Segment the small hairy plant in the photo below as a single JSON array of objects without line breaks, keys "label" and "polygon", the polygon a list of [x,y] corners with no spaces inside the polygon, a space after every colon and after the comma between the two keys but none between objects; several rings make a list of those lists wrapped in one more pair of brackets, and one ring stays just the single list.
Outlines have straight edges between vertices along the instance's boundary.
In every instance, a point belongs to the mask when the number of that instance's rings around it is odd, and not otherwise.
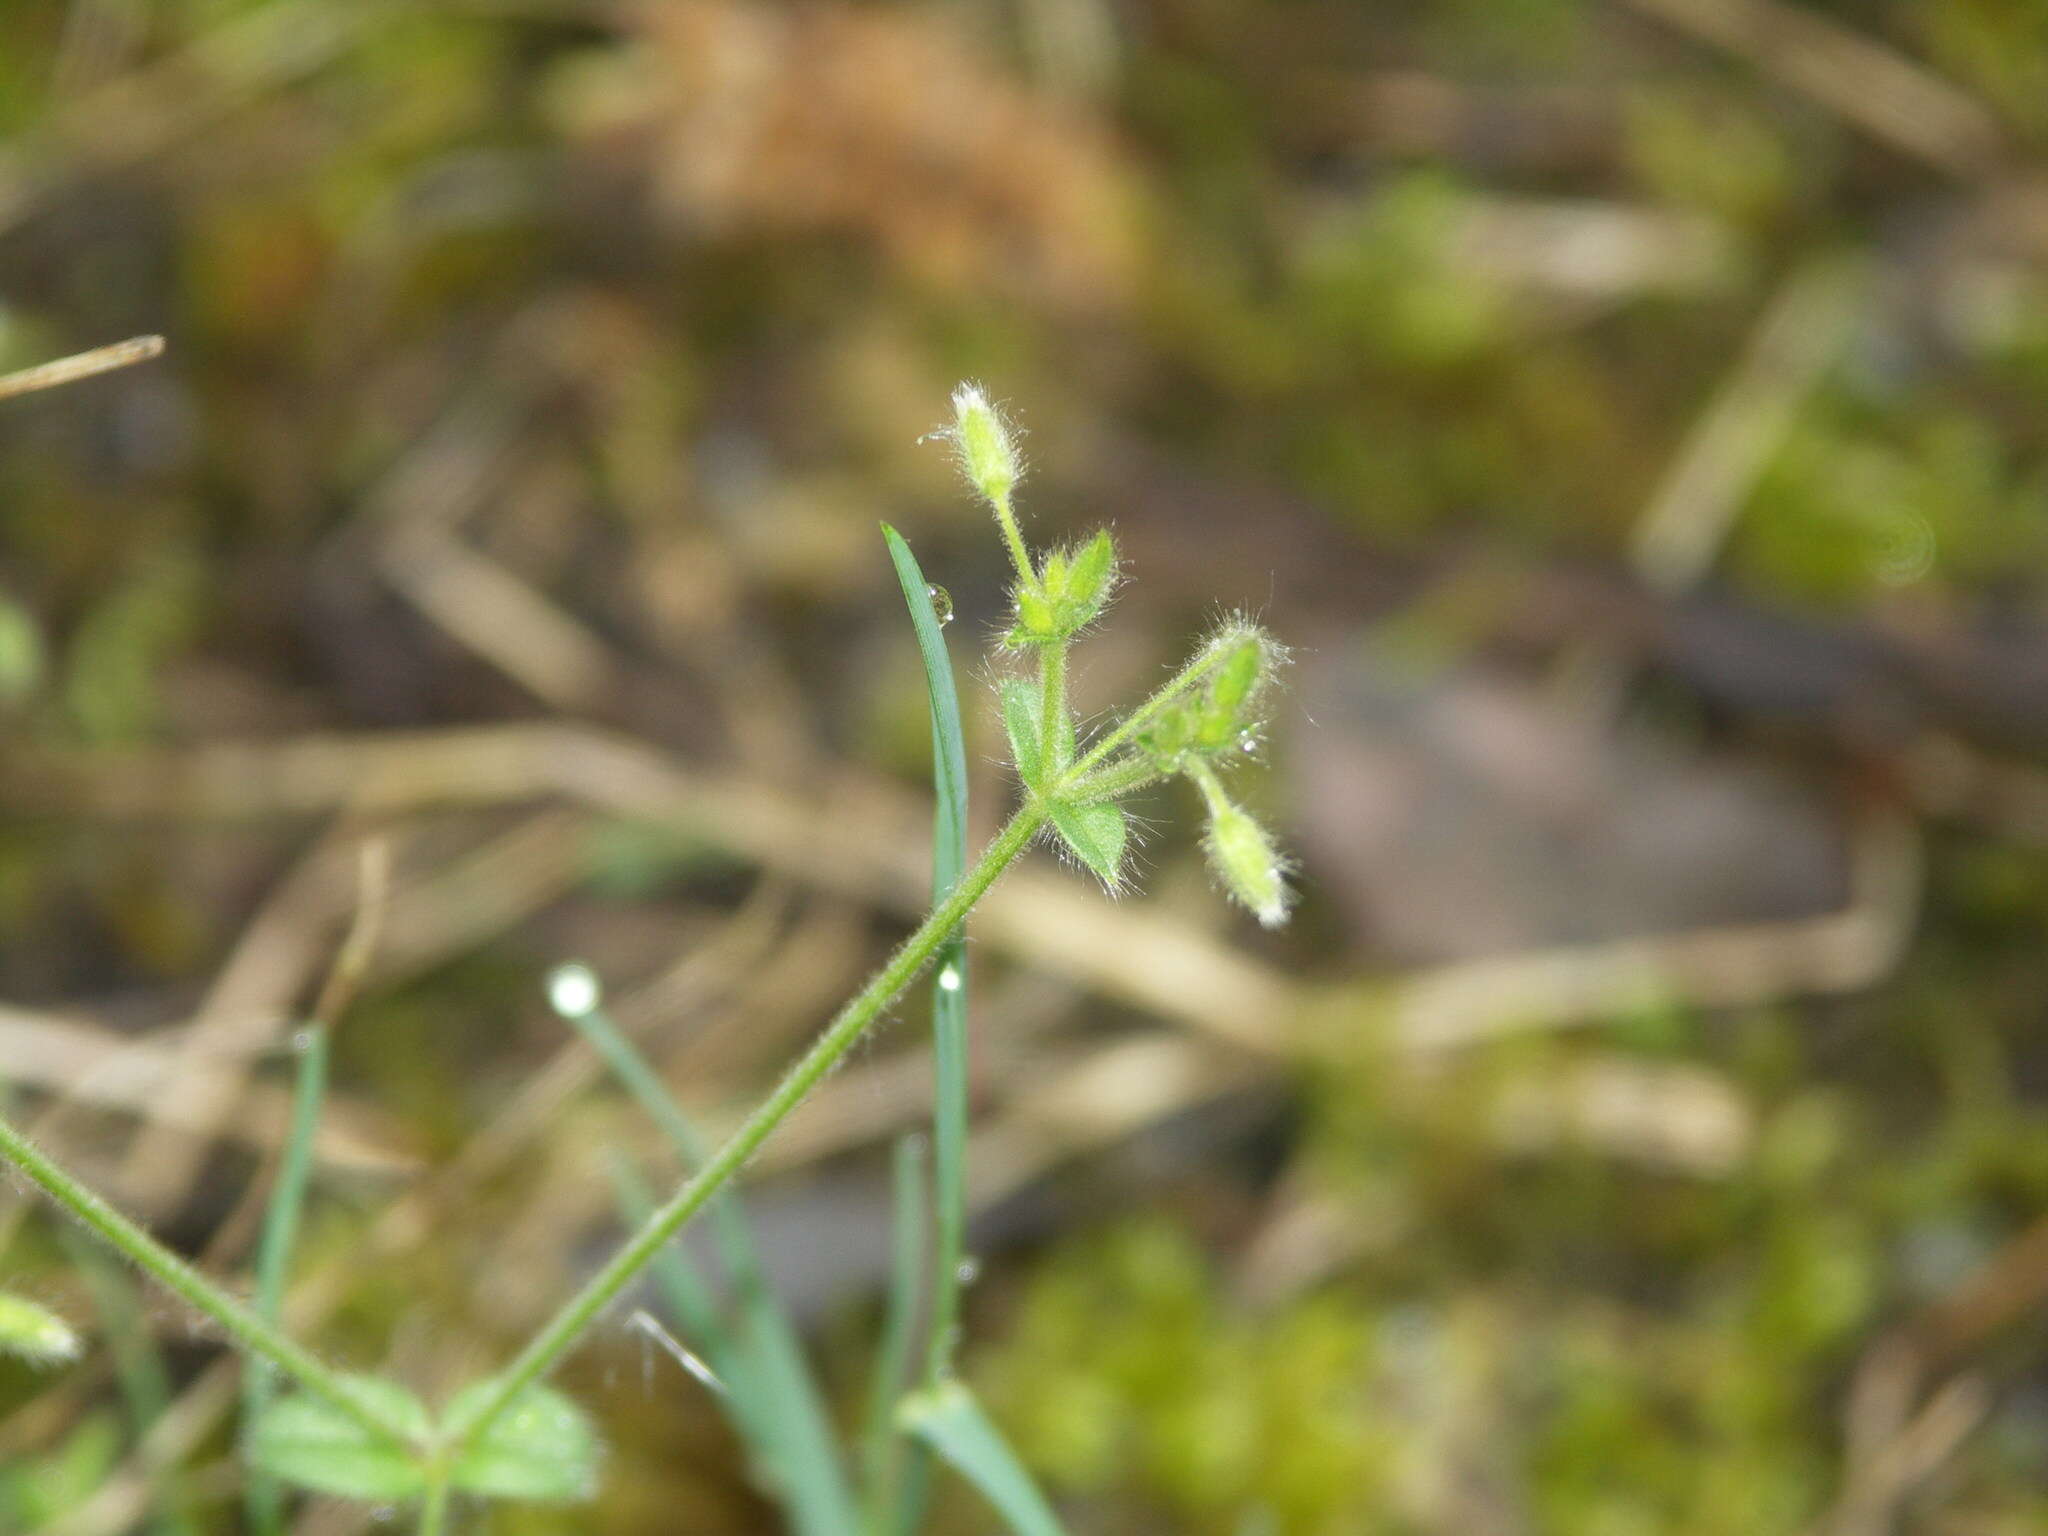
[{"label": "small hairy plant", "polygon": [[[1035,840],[1049,837],[1114,891],[1124,887],[1130,834],[1122,800],[1138,789],[1177,776],[1196,786],[1208,815],[1205,851],[1223,887],[1268,926],[1285,919],[1290,893],[1272,837],[1226,793],[1222,775],[1255,749],[1282,649],[1248,618],[1227,618],[1154,693],[1091,736],[1076,723],[1067,695],[1069,648],[1107,609],[1121,576],[1110,533],[1033,555],[1013,510],[1022,471],[1013,431],[976,386],[955,392],[953,420],[943,431],[970,486],[990,507],[1016,573],[1002,649],[1033,664],[998,681],[999,706],[1021,792],[1017,806],[979,858],[967,864],[964,755],[949,662],[922,572],[894,529],[883,531],[917,629],[930,692],[938,805],[933,908],[723,1145],[702,1158],[686,1118],[603,1009],[600,981],[584,967],[562,967],[551,979],[549,998],[663,1128],[688,1173],[664,1202],[652,1201],[634,1169],[617,1170],[633,1233],[503,1369],[458,1391],[437,1414],[399,1383],[338,1372],[285,1333],[277,1321],[324,1072],[324,1003],[303,1038],[292,1131],[264,1233],[257,1300],[245,1303],[159,1245],[0,1118],[0,1153],[88,1228],[218,1325],[251,1362],[244,1411],[252,1529],[280,1531],[282,1484],[379,1503],[417,1503],[422,1533],[444,1531],[452,1497],[570,1501],[590,1496],[597,1484],[602,1448],[588,1417],[544,1380],[628,1286],[650,1270],[699,1356],[644,1312],[633,1318],[723,1391],[721,1400],[799,1536],[910,1532],[918,1524],[934,1455],[974,1482],[1016,1532],[1058,1532],[1052,1512],[950,1367],[963,1276],[967,915],[1003,872]],[[937,1080],[930,1190],[921,1142],[906,1139],[897,1154],[897,1262],[854,1495],[790,1323],[763,1284],[743,1215],[725,1188],[771,1133],[928,967],[933,966]],[[732,1319],[713,1303],[670,1240],[707,1204],[741,1304]],[[61,1354],[55,1320],[0,1296],[0,1347]]]},{"label": "small hairy plant", "polygon": [[1129,820],[1117,802],[1138,788],[1178,774],[1200,788],[1210,816],[1205,848],[1225,888],[1269,927],[1284,921],[1288,900],[1283,864],[1265,829],[1226,796],[1218,769],[1255,749],[1264,701],[1284,652],[1262,629],[1242,617],[1225,621],[1162,688],[1097,738],[1082,745],[1067,698],[1068,648],[1105,612],[1120,577],[1118,555],[1109,530],[1034,560],[1019,531],[1012,496],[1022,473],[1013,433],[977,386],[964,385],[954,394],[955,423],[943,433],[955,448],[964,475],[993,511],[1014,566],[1013,622],[1002,640],[1008,650],[1036,655],[1035,677],[1008,677],[999,684],[1003,720],[1026,801],[1017,818],[1036,829],[1049,822],[1066,849],[1114,891],[1123,886]]}]

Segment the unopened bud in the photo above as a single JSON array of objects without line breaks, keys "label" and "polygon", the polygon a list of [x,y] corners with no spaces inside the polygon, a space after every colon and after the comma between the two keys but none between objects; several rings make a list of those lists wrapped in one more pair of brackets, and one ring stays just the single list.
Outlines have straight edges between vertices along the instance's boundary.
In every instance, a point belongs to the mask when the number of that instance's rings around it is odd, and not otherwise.
[{"label": "unopened bud", "polygon": [[1035,587],[1019,586],[1015,599],[1017,622],[1005,639],[1014,649],[1071,639],[1099,617],[1114,588],[1117,573],[1115,544],[1105,529],[1077,549],[1058,549],[1048,553],[1039,567]]},{"label": "unopened bud", "polygon": [[963,471],[972,486],[991,503],[1000,504],[1006,502],[1022,473],[1012,434],[978,386],[963,383],[952,396],[956,422],[948,435],[953,443]]},{"label": "unopened bud", "polygon": [[1093,621],[1106,603],[1116,578],[1116,556],[1115,545],[1108,529],[1099,531],[1089,542],[1073,553],[1067,563],[1062,586],[1061,597],[1078,627]]},{"label": "unopened bud", "polygon": [[54,1365],[76,1358],[83,1346],[79,1335],[66,1321],[51,1311],[10,1293],[0,1293],[0,1352],[10,1353],[34,1365]]},{"label": "unopened bud", "polygon": [[1230,801],[1207,763],[1197,759],[1190,773],[1204,793],[1209,812],[1209,827],[1203,844],[1212,867],[1231,895],[1249,909],[1264,927],[1277,927],[1286,921],[1289,893],[1285,878],[1285,866],[1269,834],[1254,818]]}]

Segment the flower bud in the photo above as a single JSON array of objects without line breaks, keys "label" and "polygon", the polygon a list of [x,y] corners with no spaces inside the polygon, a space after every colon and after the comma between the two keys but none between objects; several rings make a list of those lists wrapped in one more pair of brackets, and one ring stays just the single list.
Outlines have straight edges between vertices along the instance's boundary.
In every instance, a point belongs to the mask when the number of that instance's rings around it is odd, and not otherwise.
[{"label": "flower bud", "polygon": [[1195,759],[1189,774],[1202,790],[1209,809],[1209,826],[1203,843],[1209,862],[1229,893],[1251,911],[1264,927],[1276,927],[1285,922],[1290,894],[1285,879],[1285,865],[1268,833],[1254,818],[1230,801],[1206,761]]},{"label": "flower bud", "polygon": [[11,1353],[34,1365],[58,1364],[76,1358],[83,1345],[75,1329],[54,1313],[11,1293],[0,1293],[0,1353]]},{"label": "flower bud", "polygon": [[963,471],[972,486],[991,503],[1000,504],[1006,502],[1022,473],[1011,432],[978,386],[963,383],[952,396],[956,422],[949,433]]},{"label": "flower bud", "polygon": [[1066,560],[1060,599],[1067,607],[1069,616],[1077,629],[1093,621],[1105,605],[1116,580],[1116,555],[1114,542],[1108,530],[1104,528]]},{"label": "flower bud", "polygon": [[1074,549],[1056,549],[1047,554],[1037,570],[1035,587],[1020,586],[1015,595],[1017,623],[1005,637],[1005,643],[1014,648],[1053,643],[1072,638],[1099,617],[1114,588],[1117,574],[1115,544],[1107,530],[1102,530],[1086,544]]}]

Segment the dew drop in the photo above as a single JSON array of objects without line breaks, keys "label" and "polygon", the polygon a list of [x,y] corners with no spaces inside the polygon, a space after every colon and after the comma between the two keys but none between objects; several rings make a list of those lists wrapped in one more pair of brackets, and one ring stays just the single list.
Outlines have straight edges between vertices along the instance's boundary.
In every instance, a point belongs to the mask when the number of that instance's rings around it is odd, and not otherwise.
[{"label": "dew drop", "polygon": [[602,986],[594,971],[584,965],[572,963],[559,966],[549,973],[546,985],[550,1004],[557,1013],[567,1018],[579,1018],[594,1012],[602,1004]]},{"label": "dew drop", "polygon": [[927,596],[930,602],[935,620],[941,628],[950,623],[954,615],[953,601],[947,589],[942,586],[932,584],[927,586]]},{"label": "dew drop", "polygon": [[979,1261],[973,1258],[965,1258],[956,1266],[955,1279],[962,1286],[972,1285],[979,1277],[981,1267]]},{"label": "dew drop", "polygon": [[290,1039],[290,1048],[294,1053],[303,1054],[312,1049],[316,1036],[312,1029],[302,1029],[293,1033]]},{"label": "dew drop", "polygon": [[937,983],[941,990],[951,993],[960,991],[962,984],[962,978],[957,968],[948,964],[940,972],[937,978]]},{"label": "dew drop", "polygon": [[1259,739],[1255,733],[1248,731],[1239,736],[1238,749],[1245,754],[1255,753],[1259,745]]}]

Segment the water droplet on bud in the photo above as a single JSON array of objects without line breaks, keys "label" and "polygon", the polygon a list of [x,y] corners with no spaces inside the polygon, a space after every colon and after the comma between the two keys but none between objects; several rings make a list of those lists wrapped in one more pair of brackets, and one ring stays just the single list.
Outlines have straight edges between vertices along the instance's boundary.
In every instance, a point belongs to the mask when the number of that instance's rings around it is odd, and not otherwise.
[{"label": "water droplet on bud", "polygon": [[954,615],[954,606],[950,595],[945,587],[933,584],[927,586],[927,595],[937,624],[942,627],[950,623]]}]

